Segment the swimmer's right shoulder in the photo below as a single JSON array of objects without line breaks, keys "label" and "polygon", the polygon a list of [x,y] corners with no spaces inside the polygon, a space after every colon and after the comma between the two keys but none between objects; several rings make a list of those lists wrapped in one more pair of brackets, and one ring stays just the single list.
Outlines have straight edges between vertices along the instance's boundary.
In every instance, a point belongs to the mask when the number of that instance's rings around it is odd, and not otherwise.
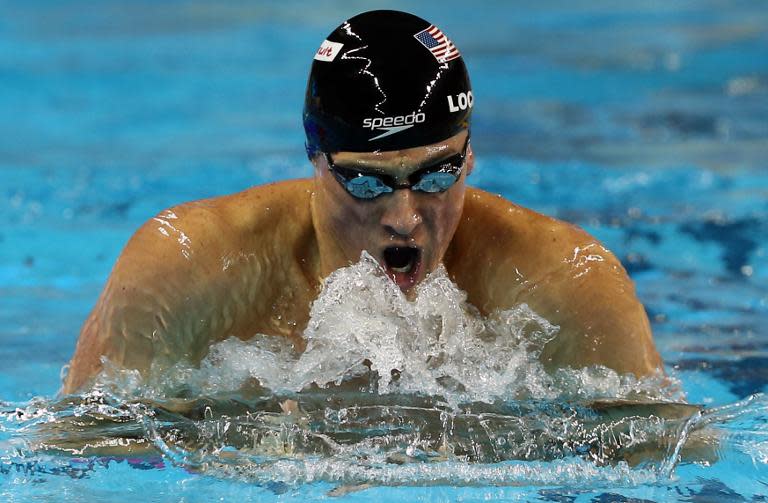
[{"label": "swimmer's right shoulder", "polygon": [[[236,194],[190,202],[171,207],[148,219],[131,238],[118,259],[97,303],[83,327],[63,391],[70,392],[82,387],[100,371],[102,356],[119,367],[137,369],[144,374],[155,361],[176,361],[183,358],[199,362],[210,343],[232,334],[282,333],[281,327],[251,325],[252,319],[274,320],[268,310],[277,301],[284,298],[300,305],[298,300],[282,291],[286,286],[310,275],[299,268],[313,266],[313,234],[309,212],[311,181],[298,180],[257,187]],[[285,250],[300,250],[307,257],[300,257]]]},{"label": "swimmer's right shoulder", "polygon": [[230,248],[249,247],[260,239],[269,239],[269,235],[279,232],[285,237],[293,233],[305,232],[307,226],[311,226],[309,202],[313,187],[311,178],[277,182],[253,187],[233,194],[179,204],[164,210],[148,220],[136,233],[129,244],[143,245],[151,240],[153,247],[177,249],[177,258],[189,259],[194,252],[207,253],[221,247]]},{"label": "swimmer's right shoulder", "polygon": [[210,207],[236,232],[253,233],[262,234],[278,230],[284,234],[311,225],[310,200],[314,185],[312,179],[294,179],[257,186],[240,192],[207,201]]}]

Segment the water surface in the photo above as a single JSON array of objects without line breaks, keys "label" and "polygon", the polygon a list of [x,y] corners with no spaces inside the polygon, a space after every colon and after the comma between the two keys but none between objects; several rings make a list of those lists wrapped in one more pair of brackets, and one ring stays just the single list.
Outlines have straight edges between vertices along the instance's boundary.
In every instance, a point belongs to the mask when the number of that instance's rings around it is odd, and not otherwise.
[{"label": "water surface", "polygon": [[[226,389],[241,385],[250,368],[214,365],[195,382],[207,389],[209,402],[187,402],[188,410],[166,396],[149,397],[125,376],[119,388],[62,402],[56,397],[60,371],[71,355],[78,331],[126,240],[142,222],[174,203],[233,192],[255,184],[312,174],[303,154],[300,108],[310,56],[331,28],[354,13],[345,3],[264,5],[236,1],[225,6],[202,1],[140,2],[24,2],[0,1],[0,365],[0,494],[12,501],[39,499],[106,501],[134,500],[137,491],[161,501],[209,501],[216,498],[316,499],[339,487],[370,482],[373,487],[341,496],[348,499],[603,501],[759,501],[767,492],[764,391],[768,380],[767,200],[768,116],[768,13],[759,2],[706,0],[615,5],[601,1],[467,4],[452,2],[392,3],[434,21],[453,38],[467,59],[476,99],[472,139],[479,163],[469,182],[532,208],[585,227],[619,256],[635,281],[669,373],[680,381],[689,403],[704,406],[700,416],[685,408],[651,405],[638,412],[638,425],[661,455],[630,463],[589,459],[591,445],[616,446],[613,438],[594,436],[608,422],[624,432],[631,422],[594,412],[594,399],[636,398],[633,384],[597,372],[569,388],[573,396],[546,395],[543,402],[489,392],[477,382],[470,389],[487,393],[451,399],[430,373],[420,376],[434,388],[386,389],[399,403],[386,407],[379,388],[320,407],[329,390],[296,391],[297,383],[278,383],[271,394],[254,387],[234,404]],[[100,439],[141,439],[156,451],[130,460],[29,449],[50,417],[63,427],[76,417],[92,418]],[[563,416],[584,427],[570,447],[555,440],[530,458],[494,441],[517,431],[550,431]],[[676,463],[675,447],[686,431],[701,431],[716,427],[723,441],[716,461]],[[463,424],[451,439],[471,463],[446,459],[439,438],[449,417]],[[242,438],[270,437],[299,456],[244,449]],[[310,422],[293,424],[279,404],[293,398]],[[357,451],[340,457],[321,450],[314,434]],[[237,419],[247,432],[239,437],[223,433],[223,416]],[[257,351],[257,347],[222,346],[222,355]],[[508,374],[513,391],[535,383]],[[382,448],[373,438],[402,435]],[[177,422],[185,443],[169,439]],[[341,410],[352,411],[351,423],[341,422]],[[479,431],[494,417],[490,435]],[[416,433],[425,441],[409,450]],[[519,418],[538,420],[537,428]]]}]

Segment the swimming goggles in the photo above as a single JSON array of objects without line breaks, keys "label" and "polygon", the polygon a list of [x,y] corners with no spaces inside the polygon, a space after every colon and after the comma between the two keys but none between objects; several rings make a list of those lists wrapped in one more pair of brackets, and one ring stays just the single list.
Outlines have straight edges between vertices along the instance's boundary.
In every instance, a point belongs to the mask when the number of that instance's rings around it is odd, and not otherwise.
[{"label": "swimming goggles", "polygon": [[358,199],[370,200],[402,188],[408,188],[415,191],[430,193],[439,193],[444,192],[454,185],[459,178],[465,161],[469,138],[467,139],[461,153],[452,156],[417,170],[409,176],[407,183],[397,184],[394,177],[381,174],[376,174],[351,168],[337,166],[329,153],[324,153],[330,171],[349,194]]}]

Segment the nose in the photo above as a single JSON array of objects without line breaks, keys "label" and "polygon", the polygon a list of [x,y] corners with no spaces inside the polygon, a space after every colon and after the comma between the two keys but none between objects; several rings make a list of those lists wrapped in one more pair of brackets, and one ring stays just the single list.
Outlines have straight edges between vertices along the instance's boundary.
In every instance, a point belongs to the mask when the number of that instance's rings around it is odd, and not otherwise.
[{"label": "nose", "polygon": [[416,206],[415,196],[410,189],[399,189],[386,198],[386,205],[381,218],[381,223],[390,234],[403,237],[410,237],[415,229],[422,223],[422,218]]}]

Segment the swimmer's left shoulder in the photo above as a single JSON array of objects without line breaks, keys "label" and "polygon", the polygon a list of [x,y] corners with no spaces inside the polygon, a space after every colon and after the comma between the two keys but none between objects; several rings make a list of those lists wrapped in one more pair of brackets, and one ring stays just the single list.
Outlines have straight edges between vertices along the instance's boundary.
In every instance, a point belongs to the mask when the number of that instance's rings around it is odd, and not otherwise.
[{"label": "swimmer's left shoulder", "polygon": [[523,302],[560,329],[557,338],[548,345],[541,357],[548,367],[604,365],[621,373],[631,372],[638,376],[651,374],[660,367],[661,363],[652,341],[648,319],[635,294],[634,286],[618,259],[595,238],[576,226],[516,205],[498,196],[475,189],[469,189],[466,196],[464,213],[446,258],[448,271],[461,288],[467,291],[469,301],[485,312],[508,309]]},{"label": "swimmer's left shoulder", "polygon": [[[468,267],[467,257],[482,261],[489,276],[486,283],[492,283],[497,270],[516,270],[515,276],[528,282],[539,280],[560,268],[582,250],[592,250],[592,254],[599,253],[612,266],[617,266],[619,261],[592,236],[577,226],[518,205],[498,195],[472,188],[468,188],[462,217],[446,260],[458,267]],[[468,270],[467,274],[477,274]]]},{"label": "swimmer's left shoulder", "polygon": [[467,191],[462,222],[460,227],[474,227],[478,225],[490,231],[486,238],[493,240],[505,240],[513,238],[520,242],[533,243],[539,244],[544,242],[555,243],[561,242],[568,245],[573,241],[593,240],[594,238],[577,226],[543,214],[516,204],[497,194],[493,194],[479,189],[469,187]]}]

